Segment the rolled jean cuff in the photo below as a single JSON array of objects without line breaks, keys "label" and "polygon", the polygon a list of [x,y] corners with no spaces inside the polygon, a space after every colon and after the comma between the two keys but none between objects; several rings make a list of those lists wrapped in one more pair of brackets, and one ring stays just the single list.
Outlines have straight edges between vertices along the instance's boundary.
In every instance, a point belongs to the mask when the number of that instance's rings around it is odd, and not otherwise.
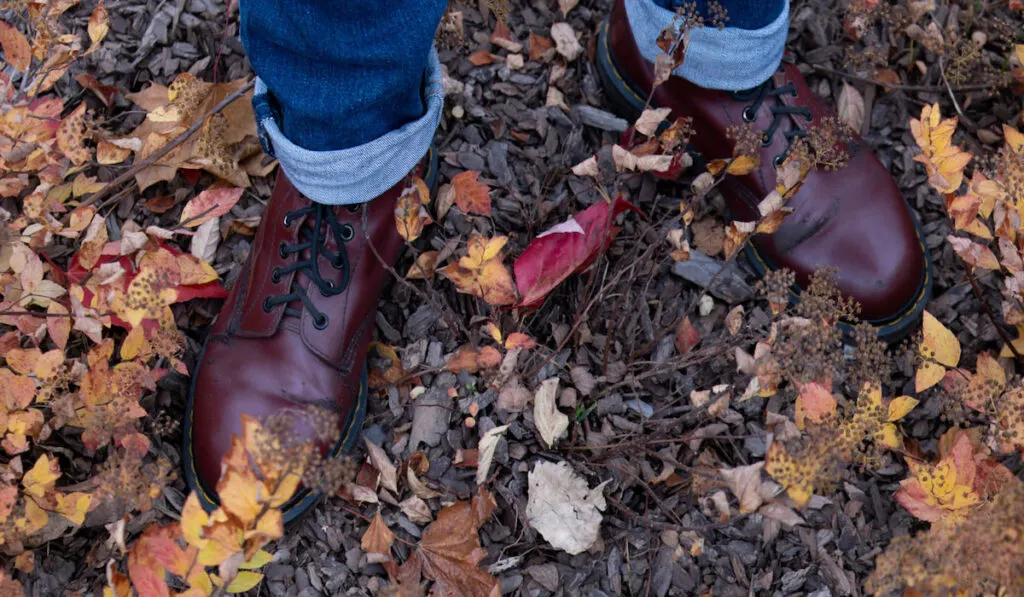
[{"label": "rolled jean cuff", "polygon": [[[786,0],[783,10],[775,20],[760,29],[742,29],[731,27],[720,29],[709,25],[691,31],[684,62],[674,73],[701,87],[712,89],[735,91],[752,88],[764,82],[774,74],[782,59],[789,25],[789,0]],[[659,33],[673,23],[675,13],[656,4],[651,0],[625,0],[627,16],[637,44],[645,59],[654,62],[661,50],[656,43]]]},{"label": "rolled jean cuff", "polygon": [[[363,203],[379,196],[396,184],[414,168],[428,151],[442,114],[444,96],[441,65],[436,50],[431,48],[424,84],[425,115],[362,145],[334,151],[312,151],[298,146],[287,139],[281,130],[267,94],[267,86],[257,78],[253,102],[261,142],[267,153],[277,158],[291,183],[304,195],[314,202],[332,205]],[[346,126],[345,122],[336,122],[332,126]]]}]

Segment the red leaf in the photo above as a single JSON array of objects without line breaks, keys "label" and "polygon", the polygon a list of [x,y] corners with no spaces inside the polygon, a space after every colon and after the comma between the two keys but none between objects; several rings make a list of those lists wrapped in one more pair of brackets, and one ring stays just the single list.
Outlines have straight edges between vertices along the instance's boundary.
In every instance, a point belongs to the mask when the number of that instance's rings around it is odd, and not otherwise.
[{"label": "red leaf", "polygon": [[96,77],[90,74],[81,74],[76,76],[76,80],[82,87],[91,90],[101,100],[109,110],[113,101],[120,92],[118,87],[101,84]]},{"label": "red leaf", "polygon": [[515,261],[513,266],[518,290],[522,300],[516,307],[534,307],[539,305],[551,290],[571,275],[588,267],[609,245],[616,230],[612,223],[615,216],[624,211],[629,210],[642,214],[640,210],[619,196],[612,204],[601,201],[566,221],[557,225],[535,238],[526,249]]},{"label": "red leaf", "polygon": [[700,335],[693,327],[688,317],[686,317],[680,323],[677,328],[675,338],[675,346],[679,354],[685,354],[697,344],[701,341]]}]

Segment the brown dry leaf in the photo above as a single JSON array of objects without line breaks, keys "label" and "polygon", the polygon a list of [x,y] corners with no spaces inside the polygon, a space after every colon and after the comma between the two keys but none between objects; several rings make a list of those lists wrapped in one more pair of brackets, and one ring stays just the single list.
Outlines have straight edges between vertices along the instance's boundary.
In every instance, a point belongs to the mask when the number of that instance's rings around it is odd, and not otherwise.
[{"label": "brown dry leaf", "polygon": [[491,216],[491,203],[488,186],[478,180],[480,172],[476,171],[464,171],[453,177],[451,181],[451,186],[454,193],[454,202],[463,213]]},{"label": "brown dry leaf", "polygon": [[470,55],[469,58],[470,63],[476,66],[482,66],[505,61],[502,57],[483,50],[480,50]]},{"label": "brown dry leaf", "polygon": [[591,548],[599,538],[603,510],[606,506],[603,489],[608,480],[591,489],[585,479],[575,472],[567,462],[552,463],[540,460],[528,474],[529,489],[526,516],[528,524],[535,529],[554,547],[575,556]]},{"label": "brown dry leaf", "polygon": [[734,336],[738,333],[742,325],[743,321],[744,308],[743,305],[738,305],[729,311],[725,319],[726,326],[730,334]]},{"label": "brown dry leaf", "polygon": [[547,447],[551,448],[557,439],[563,435],[568,428],[569,422],[568,416],[558,410],[555,401],[559,382],[558,377],[543,380],[534,397],[534,422],[536,427]]},{"label": "brown dry leaf", "polygon": [[688,241],[685,236],[685,231],[682,229],[673,229],[668,232],[667,239],[673,250],[671,256],[673,260],[682,262],[690,260],[690,246]]},{"label": "brown dry leaf", "polygon": [[431,522],[433,518],[430,508],[425,501],[418,496],[413,495],[399,503],[403,513],[414,523],[419,524],[426,524]]},{"label": "brown dry leaf", "polygon": [[559,7],[564,19],[570,11],[578,5],[579,0],[558,0]]},{"label": "brown dry leaf", "polygon": [[422,233],[425,227],[433,221],[425,208],[430,202],[430,194],[429,189],[421,178],[416,177],[411,185],[407,186],[402,192],[395,209],[395,221],[398,232],[405,240],[410,242],[417,239]]},{"label": "brown dry leaf", "polygon": [[364,552],[377,554],[390,555],[390,550],[394,540],[394,535],[383,521],[378,510],[373,520],[361,538],[361,547]]},{"label": "brown dry leaf", "polygon": [[724,477],[731,491],[739,499],[740,512],[744,514],[755,512],[763,504],[765,499],[769,499],[775,495],[777,486],[767,481],[762,481],[762,472],[765,462],[759,462],[754,464],[732,468],[723,468],[719,469],[720,474]]},{"label": "brown dry leaf", "polygon": [[548,38],[535,33],[531,32],[528,39],[530,48],[529,57],[530,61],[538,61],[551,56],[554,52],[554,43]]},{"label": "brown dry leaf", "polygon": [[3,50],[6,63],[15,69],[23,73],[27,71],[31,64],[32,52],[29,43],[23,34],[15,27],[3,21],[0,21],[0,46]]},{"label": "brown dry leaf", "polygon": [[649,108],[642,113],[635,123],[634,128],[636,131],[648,137],[654,136],[662,122],[667,118],[671,112],[671,108]]},{"label": "brown dry leaf", "polygon": [[844,82],[839,96],[837,102],[838,115],[841,121],[848,125],[852,130],[859,133],[862,129],[865,118],[865,105],[863,97],[858,90],[851,85]]},{"label": "brown dry leaf", "polygon": [[711,256],[715,256],[723,250],[725,238],[725,231],[720,220],[712,217],[707,217],[693,222],[691,229],[693,236],[693,246],[706,255]]},{"label": "brown dry leaf", "polygon": [[515,288],[511,275],[503,262],[503,248],[509,238],[502,236],[489,239],[482,236],[473,234],[467,242],[467,255],[459,259],[458,263],[448,265],[437,271],[451,281],[459,292],[474,295],[493,306],[512,304],[517,300]]},{"label": "brown dry leaf", "polygon": [[397,469],[382,448],[364,437],[364,442],[366,446],[369,460],[371,465],[380,473],[379,481],[382,486],[394,494],[398,493],[397,480]]},{"label": "brown dry leaf", "polygon": [[744,244],[747,238],[756,231],[757,222],[744,222],[732,221],[726,228],[726,235],[724,245],[724,251],[726,259],[731,259]]},{"label": "brown dry leaf", "polygon": [[485,488],[480,488],[471,502],[463,501],[457,502],[441,510],[436,519],[423,533],[418,548],[407,563],[419,568],[423,576],[436,582],[431,593],[438,596],[481,597],[500,597],[500,590],[496,579],[477,565],[487,554],[480,544],[478,530],[490,517],[496,507],[494,497]]}]

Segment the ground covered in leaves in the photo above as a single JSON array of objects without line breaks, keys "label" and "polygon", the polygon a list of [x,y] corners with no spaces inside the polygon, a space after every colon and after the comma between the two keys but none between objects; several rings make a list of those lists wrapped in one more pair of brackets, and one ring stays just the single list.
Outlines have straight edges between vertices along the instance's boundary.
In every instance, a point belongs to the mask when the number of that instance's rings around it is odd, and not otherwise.
[{"label": "ground covered in leaves", "polygon": [[[427,208],[433,222],[419,230],[381,304],[371,362],[372,397],[355,484],[288,528],[283,538],[266,548],[274,557],[252,595],[305,596],[394,593],[384,552],[398,562],[419,561],[428,577],[457,594],[468,594],[496,579],[503,595],[861,595],[878,556],[895,538],[912,535],[943,514],[894,496],[912,471],[901,457],[873,452],[808,493],[804,509],[757,481],[772,438],[792,434],[815,409],[794,412],[793,401],[750,386],[762,376],[754,359],[776,313],[742,258],[731,259],[722,199],[714,189],[697,199],[690,173],[674,184],[635,172],[596,182],[571,170],[594,155],[606,172],[628,123],[611,111],[593,64],[598,31],[610,1],[512,0],[505,25],[476,5],[458,7],[458,25],[442,25],[440,57],[447,70],[445,117],[435,140],[441,162],[441,187]],[[1005,58],[988,39],[1013,39],[1023,20],[1014,3],[910,3],[926,24],[913,30],[899,13],[860,22],[844,3],[809,0],[793,3],[789,47],[814,91],[856,126],[894,176],[922,222],[936,267],[935,294],[927,309],[962,348],[948,367],[1000,353],[1004,339],[985,311],[1001,312],[999,278],[980,275],[975,294],[953,245],[945,200],[914,156],[920,152],[909,123],[935,102],[960,119],[960,144],[974,155],[992,154],[1004,141],[1003,124],[1021,126],[1021,98],[1009,88]],[[123,136],[150,124],[145,115],[167,107],[149,84],[169,85],[183,72],[224,85],[189,109],[201,115],[252,77],[237,35],[237,12],[214,0],[125,0],[107,3],[110,33],[98,51],[81,59],[54,89],[68,108],[80,102],[108,115],[106,127]],[[123,237],[190,224],[196,235],[167,241],[209,263],[229,287],[239,275],[274,177],[243,135],[245,110],[229,108],[219,120],[221,148],[185,146],[178,167],[148,171],[97,203]],[[148,524],[178,519],[188,493],[181,479],[167,476],[180,465],[180,427],[189,377],[172,372],[143,394],[146,475],[159,486],[146,510],[118,527],[126,505],[109,502],[88,512],[77,532],[46,526],[51,540],[13,574],[31,595],[102,594],[107,562]],[[492,308],[516,300],[514,289],[458,293],[458,276],[432,272],[435,265],[460,263],[463,275],[495,255],[520,256],[538,234],[619,193],[641,213],[618,208],[616,239],[592,267],[539,296],[540,310]],[[903,353],[889,357],[848,353],[827,357],[852,380],[871,381],[862,368],[886,362],[885,397],[866,395],[867,408],[889,408],[876,440],[885,446],[898,423],[907,452],[958,468],[978,448],[963,435],[939,442],[947,430],[964,424],[938,396],[915,392],[915,360]],[[182,280],[173,313],[187,348],[160,362],[181,373],[192,370],[219,303],[204,276],[193,272],[191,283]],[[89,479],[94,451],[111,440],[55,435],[39,442],[60,459],[68,482]],[[934,52],[967,21],[977,57],[964,48]],[[98,190],[128,169],[114,163],[97,167]],[[71,23],[84,30],[95,5],[88,1],[70,11]],[[888,35],[891,55],[872,55],[864,38]],[[686,248],[679,233],[681,201],[692,209]],[[210,191],[212,172],[245,190]],[[1024,474],[1019,455],[1000,459],[1012,476]],[[141,160],[147,147],[99,147],[108,153],[131,149]],[[861,414],[856,390],[843,406]],[[159,129],[167,140],[185,129]],[[979,471],[996,466],[978,456]],[[204,190],[207,203],[188,202]],[[480,182],[490,193],[472,195]]]}]

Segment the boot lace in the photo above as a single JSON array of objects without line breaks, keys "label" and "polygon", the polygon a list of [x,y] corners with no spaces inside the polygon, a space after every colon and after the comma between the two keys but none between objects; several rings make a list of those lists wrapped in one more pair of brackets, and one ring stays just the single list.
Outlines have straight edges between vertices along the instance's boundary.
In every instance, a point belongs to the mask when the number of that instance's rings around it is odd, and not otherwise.
[{"label": "boot lace", "polygon": [[[349,282],[350,272],[348,257],[344,244],[354,238],[354,230],[351,225],[338,223],[333,207],[320,204],[313,205],[286,213],[283,223],[286,228],[302,216],[309,216],[299,232],[299,243],[282,242],[279,246],[279,256],[284,259],[293,254],[299,254],[299,260],[273,269],[271,275],[272,282],[278,283],[285,274],[298,272],[314,283],[323,297],[338,295],[345,290]],[[289,294],[267,296],[263,303],[263,310],[268,313],[278,306],[297,301],[312,315],[314,327],[323,330],[329,323],[327,314],[317,309],[296,274],[292,281]],[[321,256],[327,259],[333,269],[341,271],[341,281],[337,282],[322,275],[318,261]],[[330,251],[327,247],[328,234],[337,241],[338,251]],[[285,314],[295,317],[301,317],[301,309],[286,307]],[[359,206],[349,206],[349,212],[357,210]]]},{"label": "boot lace", "polygon": [[[794,84],[790,82],[782,86],[777,86],[773,78],[769,78],[765,83],[751,89],[730,93],[734,100],[741,101],[751,101],[743,110],[742,117],[744,121],[750,123],[756,120],[758,111],[765,100],[787,94],[798,97],[798,92]],[[770,108],[773,118],[767,130],[763,132],[761,142],[762,148],[770,145],[783,120],[787,118],[794,118],[799,115],[809,122],[814,118],[810,108],[802,106],[788,106],[776,101]],[[786,148],[773,158],[773,165],[777,166],[781,164],[791,149],[795,138],[807,137],[807,131],[796,128],[783,132],[786,139]]]}]

